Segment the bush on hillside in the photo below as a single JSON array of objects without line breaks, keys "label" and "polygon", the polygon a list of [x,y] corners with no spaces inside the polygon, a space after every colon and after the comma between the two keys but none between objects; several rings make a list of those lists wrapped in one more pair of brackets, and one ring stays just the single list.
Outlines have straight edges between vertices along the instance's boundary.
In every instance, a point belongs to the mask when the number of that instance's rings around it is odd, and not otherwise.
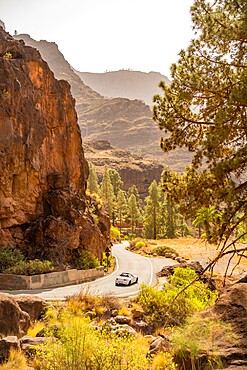
[{"label": "bush on hillside", "polygon": [[12,267],[21,261],[25,260],[24,259],[24,256],[19,249],[1,248],[0,249],[0,273],[3,273],[8,269]]},{"label": "bush on hillside", "polygon": [[95,268],[99,266],[100,265],[98,259],[90,252],[86,250],[82,250],[76,249],[74,252],[74,254],[71,261],[71,267],[79,270],[83,270]]},{"label": "bush on hillside", "polygon": [[139,238],[137,238],[135,239],[130,242],[129,249],[130,250],[132,251],[139,250],[142,248],[146,247],[146,243],[143,239]]},{"label": "bush on hillside", "polygon": [[110,238],[112,242],[120,242],[121,240],[120,232],[117,227],[111,226],[110,231]]},{"label": "bush on hillside", "polygon": [[26,275],[33,275],[47,273],[52,272],[54,269],[53,263],[47,260],[42,261],[38,259],[34,259],[36,260],[22,260],[18,263],[11,267],[10,267],[3,272],[7,274]]},{"label": "bush on hillside", "polygon": [[173,248],[163,245],[158,246],[155,250],[155,253],[160,256],[166,256],[168,254],[173,254],[177,256],[178,256],[178,253]]},{"label": "bush on hillside", "polygon": [[142,285],[141,290],[136,299],[137,301],[144,309],[147,322],[155,329],[167,325],[180,325],[184,323],[187,317],[201,311],[214,303],[217,297],[217,292],[210,291],[206,284],[199,281],[195,282],[177,297],[173,303],[174,299],[180,291],[196,278],[196,274],[195,271],[188,268],[176,268],[169,284],[165,284],[163,291],[158,291],[153,287]]}]

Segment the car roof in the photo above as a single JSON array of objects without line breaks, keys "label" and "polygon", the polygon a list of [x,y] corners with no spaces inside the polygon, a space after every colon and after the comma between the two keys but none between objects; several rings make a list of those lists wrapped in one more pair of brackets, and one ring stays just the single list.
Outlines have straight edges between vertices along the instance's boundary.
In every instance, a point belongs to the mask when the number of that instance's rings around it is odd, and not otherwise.
[{"label": "car roof", "polygon": [[124,272],[119,275],[121,276],[127,276],[132,275],[132,274]]}]

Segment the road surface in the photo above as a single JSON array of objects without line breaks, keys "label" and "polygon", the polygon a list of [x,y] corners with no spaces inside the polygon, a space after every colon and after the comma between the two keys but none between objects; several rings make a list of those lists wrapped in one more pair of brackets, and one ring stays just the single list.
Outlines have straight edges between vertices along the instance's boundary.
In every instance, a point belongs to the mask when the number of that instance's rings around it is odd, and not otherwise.
[{"label": "road surface", "polygon": [[[110,294],[119,297],[129,297],[137,294],[140,288],[140,284],[145,283],[145,284],[155,286],[157,282],[156,272],[160,271],[163,266],[174,264],[174,261],[163,258],[147,258],[134,253],[130,252],[125,249],[129,242],[124,242],[120,244],[114,244],[112,248],[112,253],[116,258],[116,268],[114,272],[108,275],[94,281],[80,284],[54,288],[50,288],[42,290],[8,291],[11,294],[33,294],[47,300],[57,300],[64,299],[69,296],[77,294],[82,290],[87,290],[93,294]],[[122,272],[129,272],[138,275],[138,283],[130,286],[115,286],[115,278]]]}]

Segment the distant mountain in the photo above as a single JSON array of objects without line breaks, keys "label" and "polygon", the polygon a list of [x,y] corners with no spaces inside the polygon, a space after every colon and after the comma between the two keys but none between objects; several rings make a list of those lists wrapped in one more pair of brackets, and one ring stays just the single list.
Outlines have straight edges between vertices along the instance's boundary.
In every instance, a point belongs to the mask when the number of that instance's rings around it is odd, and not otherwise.
[{"label": "distant mountain", "polygon": [[157,72],[151,72],[147,73],[138,71],[126,70],[113,71],[104,73],[100,73],[80,72],[75,70],[85,84],[89,86],[94,90],[106,97],[112,98],[121,97],[131,99],[139,99],[151,106],[153,102],[153,96],[161,91],[158,86],[160,81],[164,81],[166,84],[170,84],[169,79]]},{"label": "distant mountain", "polygon": [[36,41],[26,34],[14,35],[14,38],[24,41],[26,45],[34,47],[40,51],[42,57],[48,64],[57,79],[65,79],[71,84],[71,91],[75,99],[78,121],[81,131],[83,141],[106,140],[115,148],[128,150],[133,154],[141,153],[144,157],[146,156],[161,161],[163,165],[167,165],[172,169],[180,171],[184,169],[184,165],[188,163],[186,159],[188,154],[183,151],[179,150],[171,155],[163,153],[159,146],[160,137],[162,133],[152,119],[152,113],[149,105],[138,99],[132,100],[120,97],[110,99],[101,95],[85,84],[73,69],[60,51],[56,43],[44,40]]}]

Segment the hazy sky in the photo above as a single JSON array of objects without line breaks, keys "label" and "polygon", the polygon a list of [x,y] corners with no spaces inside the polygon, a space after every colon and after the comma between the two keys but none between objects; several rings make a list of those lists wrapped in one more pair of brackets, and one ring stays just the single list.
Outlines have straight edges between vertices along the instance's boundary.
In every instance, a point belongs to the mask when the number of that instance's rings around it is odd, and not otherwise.
[{"label": "hazy sky", "polygon": [[72,66],[81,72],[103,72],[107,70],[131,69],[145,72],[156,71],[169,76],[170,64],[177,61],[179,49],[187,47],[192,36],[191,22],[189,10],[194,0],[0,0],[0,18],[5,24],[6,30],[12,35],[16,29],[18,33],[26,33],[36,40],[43,39],[56,42],[60,50]]}]

